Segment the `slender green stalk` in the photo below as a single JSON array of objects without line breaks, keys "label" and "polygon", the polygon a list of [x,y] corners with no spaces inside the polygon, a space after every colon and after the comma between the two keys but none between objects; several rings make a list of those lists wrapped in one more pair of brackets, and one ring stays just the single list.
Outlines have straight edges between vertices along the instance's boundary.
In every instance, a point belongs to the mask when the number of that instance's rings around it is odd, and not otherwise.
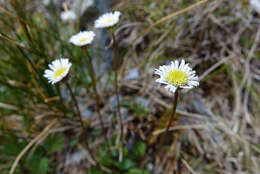
[{"label": "slender green stalk", "polygon": [[109,173],[112,173],[112,171],[101,164],[97,163],[96,159],[95,159],[91,149],[90,149],[87,137],[88,137],[87,132],[85,129],[85,127],[82,119],[81,116],[79,108],[78,103],[74,95],[71,87],[67,81],[65,81],[65,83],[69,90],[72,98],[76,107],[78,117],[79,117],[81,124],[83,132],[83,136],[81,137],[85,140],[85,144],[84,144],[93,161],[91,161],[89,162],[96,166],[97,166],[102,170]]},{"label": "slender green stalk", "polygon": [[167,127],[166,130],[165,134],[167,135],[169,131],[169,129],[174,118],[175,118],[177,105],[178,99],[178,92],[179,94],[178,90],[179,92],[178,88],[175,92],[174,97],[173,109],[171,114],[169,122]]},{"label": "slender green stalk", "polygon": [[92,80],[94,93],[95,93],[95,97],[96,101],[95,106],[98,113],[98,115],[102,129],[103,133],[105,134],[105,138],[108,143],[108,141],[107,134],[106,134],[103,118],[101,114],[99,106],[100,106],[100,98],[98,93],[97,90],[96,80],[95,75],[94,69],[91,57],[90,56],[86,47],[81,47],[81,49],[85,51],[90,67],[90,72]]},{"label": "slender green stalk", "polygon": [[165,133],[164,133],[162,138],[160,142],[159,143],[158,149],[159,147],[160,149],[163,144],[167,135],[168,135],[169,130],[173,120],[174,120],[176,114],[176,110],[178,101],[178,97],[179,89],[176,89],[175,93],[174,94],[173,109],[168,122],[168,125],[167,125]]},{"label": "slender green stalk", "polygon": [[115,81],[115,91],[117,103],[117,115],[119,120],[120,130],[120,137],[123,137],[123,127],[122,118],[120,110],[120,104],[118,88],[118,70],[117,53],[117,43],[115,37],[115,36],[112,32],[111,36],[112,34],[113,44],[113,49],[114,59],[113,63],[114,63]]},{"label": "slender green stalk", "polygon": [[90,150],[89,145],[87,137],[88,137],[87,132],[85,128],[84,123],[82,119],[78,104],[77,99],[76,101],[75,95],[74,95],[71,87],[67,80],[65,80],[65,83],[67,87],[69,90],[71,96],[76,108],[77,114],[77,115],[79,118],[81,124],[82,130],[82,137],[84,141],[84,143],[91,157],[94,161],[93,163],[96,165],[96,162],[93,154],[92,153],[91,148]]},{"label": "slender green stalk", "polygon": [[76,108],[77,115],[79,118],[83,132],[84,132],[85,127],[84,124],[83,120],[82,119],[78,104],[77,99],[76,101],[75,95],[74,95],[71,87],[67,80],[65,80],[65,83],[67,87],[68,88],[73,101]]}]

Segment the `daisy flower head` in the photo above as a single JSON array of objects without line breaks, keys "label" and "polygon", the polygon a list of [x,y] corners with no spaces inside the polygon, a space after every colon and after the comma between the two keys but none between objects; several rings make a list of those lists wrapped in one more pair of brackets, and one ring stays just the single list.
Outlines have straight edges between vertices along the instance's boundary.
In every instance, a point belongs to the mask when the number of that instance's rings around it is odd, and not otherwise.
[{"label": "daisy flower head", "polygon": [[57,59],[51,62],[51,64],[49,64],[49,69],[46,69],[44,73],[44,77],[47,78],[49,83],[54,84],[60,81],[65,77],[66,77],[69,71],[72,64],[70,63],[68,58],[59,58],[61,59]]},{"label": "daisy flower head", "polygon": [[64,21],[65,22],[71,20],[75,20],[77,17],[75,13],[76,12],[74,12],[70,10],[69,11],[65,11],[61,12],[61,16],[60,16],[63,22]]},{"label": "daisy flower head", "polygon": [[79,34],[74,35],[70,38],[69,42],[77,46],[82,46],[86,45],[91,44],[95,36],[95,33],[92,31],[82,31],[78,33]]},{"label": "daisy flower head", "polygon": [[172,61],[170,65],[164,65],[155,70],[155,74],[159,75],[161,77],[155,81],[157,82],[166,85],[165,88],[169,91],[175,93],[175,91],[179,88],[185,88],[190,89],[199,85],[198,78],[195,73],[189,65],[188,63],[185,63],[184,59],[183,61],[182,59],[180,63],[178,60],[174,60],[176,61]]},{"label": "daisy flower head", "polygon": [[117,11],[114,12],[106,13],[101,16],[96,20],[94,24],[95,28],[105,28],[110,27],[116,24],[117,23],[118,23],[120,15],[121,17],[121,12]]}]

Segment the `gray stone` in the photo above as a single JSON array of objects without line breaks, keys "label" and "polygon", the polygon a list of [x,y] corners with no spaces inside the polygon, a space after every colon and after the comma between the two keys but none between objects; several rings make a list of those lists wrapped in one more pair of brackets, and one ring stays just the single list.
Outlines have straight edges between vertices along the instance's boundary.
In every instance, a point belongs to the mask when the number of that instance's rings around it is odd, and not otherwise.
[{"label": "gray stone", "polygon": [[[111,111],[114,112],[117,110],[117,103],[116,96],[114,95],[110,97],[109,100],[109,106]],[[119,101],[121,104],[122,98],[119,94]]]},{"label": "gray stone", "polygon": [[135,68],[130,71],[128,73],[125,78],[125,80],[134,80],[138,78],[139,76],[139,72],[138,68]]},{"label": "gray stone", "polygon": [[148,99],[141,97],[136,97],[134,101],[136,104],[141,104],[139,105],[143,108],[147,108],[148,107],[150,102],[149,101]]},{"label": "gray stone", "polygon": [[93,116],[93,111],[92,111],[88,109],[87,109],[83,111],[82,110],[81,115],[83,119],[87,119]]}]

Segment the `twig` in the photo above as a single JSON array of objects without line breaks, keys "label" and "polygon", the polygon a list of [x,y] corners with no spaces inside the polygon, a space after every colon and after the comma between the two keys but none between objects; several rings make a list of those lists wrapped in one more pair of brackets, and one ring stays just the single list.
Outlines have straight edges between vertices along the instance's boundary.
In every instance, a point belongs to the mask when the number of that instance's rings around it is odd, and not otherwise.
[{"label": "twig", "polygon": [[222,60],[218,62],[205,71],[201,76],[200,74],[199,81],[201,81],[203,79],[213,71],[221,65],[231,59],[235,57],[228,57],[230,58],[220,59]]},{"label": "twig", "polygon": [[[62,5],[64,9],[65,12],[68,12],[69,10],[67,5],[65,1],[63,4],[62,2]],[[71,27],[72,26],[73,28],[73,23],[72,19],[69,19],[69,23]]]},{"label": "twig", "polygon": [[18,47],[19,47],[31,52],[32,50],[33,49],[29,48],[22,44],[12,39],[10,39],[10,38],[5,36],[0,33],[0,38],[2,39],[10,42]]},{"label": "twig", "polygon": [[181,160],[182,162],[192,174],[197,174],[191,167],[187,162],[187,161],[183,159]]},{"label": "twig", "polygon": [[194,8],[195,8],[208,1],[209,0],[202,0],[198,2],[192,5],[191,5],[188,7],[173,13],[169,15],[164,17],[152,24],[149,28],[145,30],[145,33],[150,31],[153,27],[170,19],[181,14],[189,11]]},{"label": "twig", "polygon": [[[174,126],[169,128],[170,131],[174,130],[189,129],[204,129],[209,127],[207,126],[215,126],[218,124],[195,124],[191,125],[184,125]],[[157,130],[153,132],[153,135],[156,135],[161,134],[167,131],[166,130],[165,128],[163,129]]]},{"label": "twig", "polygon": [[18,107],[8,104],[2,103],[0,103],[0,108],[3,108],[11,110],[18,110]]}]

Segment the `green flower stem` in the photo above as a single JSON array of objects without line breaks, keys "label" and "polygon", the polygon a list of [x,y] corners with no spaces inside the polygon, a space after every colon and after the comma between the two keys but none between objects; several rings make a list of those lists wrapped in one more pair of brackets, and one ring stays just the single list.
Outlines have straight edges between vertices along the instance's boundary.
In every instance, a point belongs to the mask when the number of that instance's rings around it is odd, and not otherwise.
[{"label": "green flower stem", "polygon": [[105,134],[105,138],[108,143],[108,141],[107,134],[106,134],[103,118],[101,114],[99,106],[100,106],[100,99],[99,95],[97,91],[97,87],[96,82],[95,74],[93,65],[92,60],[88,52],[87,47],[81,47],[81,49],[85,51],[90,67],[90,72],[92,80],[94,93],[95,93],[96,104],[95,104],[99,119],[102,129],[103,133]]},{"label": "green flower stem", "polygon": [[173,109],[168,122],[168,125],[167,125],[165,133],[164,133],[162,138],[159,144],[158,148],[161,148],[165,140],[167,135],[168,135],[169,130],[173,120],[174,120],[176,113],[176,111],[178,100],[179,89],[177,88],[174,94]]},{"label": "green flower stem", "polygon": [[113,49],[114,59],[113,63],[114,63],[115,81],[115,91],[117,103],[117,115],[119,120],[120,130],[120,137],[123,137],[123,127],[122,118],[120,110],[120,104],[118,88],[118,70],[117,53],[117,43],[115,37],[115,36],[112,32],[111,36],[112,34],[113,44]]},{"label": "green flower stem", "polygon": [[85,128],[84,123],[82,119],[78,104],[77,99],[76,101],[75,95],[74,95],[71,87],[67,80],[65,80],[65,83],[67,87],[69,90],[71,96],[76,108],[77,114],[79,118],[81,124],[82,130],[82,137],[84,141],[84,145],[85,143],[86,148],[90,155],[93,161],[92,162],[95,166],[96,164],[96,162],[93,154],[90,148],[89,149],[89,145],[87,137],[88,137],[87,132]]},{"label": "green flower stem", "polygon": [[120,127],[120,131],[119,136],[122,141],[122,142],[119,143],[119,160],[121,163],[123,159],[123,129],[124,131],[123,125],[121,113],[120,104],[118,88],[118,69],[117,52],[117,44],[115,36],[113,32],[111,32],[113,45],[113,51],[114,57],[113,62],[114,66],[115,78],[115,91],[117,103],[117,115],[119,122],[118,122]]},{"label": "green flower stem", "polygon": [[84,127],[84,122],[83,122],[79,108],[78,103],[75,97],[75,95],[74,95],[71,87],[67,80],[66,79],[65,83],[67,87],[68,88],[73,101],[76,108],[77,115],[79,118],[81,125],[81,126],[83,130],[84,133],[85,125]]},{"label": "green flower stem", "polygon": [[169,131],[171,124],[174,118],[175,118],[177,105],[178,101],[178,94],[179,92],[178,91],[180,90],[176,89],[174,96],[174,101],[173,108],[170,118],[168,125],[166,129],[165,135],[166,134],[167,135]]},{"label": "green flower stem", "polygon": [[97,163],[96,159],[95,158],[91,149],[90,149],[87,137],[88,137],[87,132],[84,125],[83,120],[82,120],[79,108],[78,103],[72,91],[72,89],[68,82],[69,81],[65,81],[65,83],[69,90],[72,98],[76,107],[77,113],[77,114],[79,117],[81,124],[83,132],[83,134],[82,139],[85,140],[85,144],[84,144],[86,148],[86,149],[90,155],[91,158],[90,163],[93,165],[98,167],[102,170],[108,173],[112,173],[112,170],[111,170],[107,168],[101,164]]}]

